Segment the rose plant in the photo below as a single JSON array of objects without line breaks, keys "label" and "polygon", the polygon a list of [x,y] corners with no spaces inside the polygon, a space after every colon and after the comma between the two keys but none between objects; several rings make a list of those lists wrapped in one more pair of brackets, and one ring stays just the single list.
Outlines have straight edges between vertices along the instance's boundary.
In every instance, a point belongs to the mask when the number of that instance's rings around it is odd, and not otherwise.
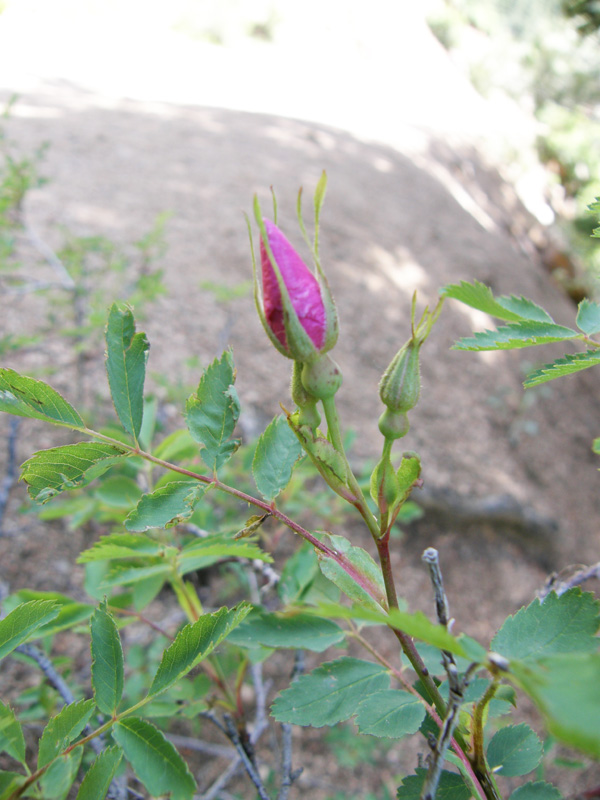
[{"label": "rose plant", "polygon": [[[72,430],[75,442],[34,453],[21,467],[32,500],[43,508],[64,492],[97,493],[93,512],[113,527],[78,557],[86,567],[90,603],[49,592],[18,592],[6,598],[0,628],[0,659],[16,655],[39,667],[58,697],[41,735],[36,758],[27,753],[19,709],[0,701],[0,749],[7,759],[0,771],[0,800],[76,797],[81,800],[144,795],[184,800],[198,796],[193,767],[180,753],[169,723],[213,725],[231,745],[235,767],[241,765],[260,798],[287,798],[300,774],[292,764],[291,725],[327,727],[353,718],[359,733],[395,741],[414,734],[422,737],[423,759],[397,785],[397,800],[559,800],[561,792],[535,774],[545,749],[537,733],[528,724],[505,722],[522,694],[537,706],[552,737],[592,758],[600,758],[600,670],[598,602],[577,585],[592,573],[582,571],[507,619],[490,642],[481,643],[464,634],[454,635],[437,550],[426,548],[422,560],[431,577],[435,619],[408,609],[407,599],[398,596],[390,555],[393,525],[422,479],[422,465],[416,452],[394,453],[394,443],[405,436],[420,393],[419,361],[446,297],[455,298],[508,323],[457,343],[464,350],[502,349],[565,341],[583,341],[587,351],[562,357],[526,378],[529,386],[600,363],[600,305],[585,299],[579,306],[575,329],[558,326],[542,308],[525,298],[497,297],[477,281],[445,287],[435,308],[418,313],[413,299],[408,336],[380,380],[382,450],[366,491],[348,461],[335,396],[341,386],[341,369],[329,355],[338,338],[338,315],[319,258],[319,220],[326,187],[324,174],[316,188],[314,237],[309,239],[298,200],[298,222],[316,263],[311,271],[276,224],[264,218],[257,199],[253,211],[259,234],[259,268],[253,255],[256,306],[265,331],[278,352],[293,361],[291,393],[295,408],[275,417],[257,441],[252,456],[253,489],[240,472],[231,483],[225,476],[244,451],[235,435],[240,410],[232,351],[227,350],[204,371],[185,408],[186,427],[161,439],[143,389],[150,346],[128,306],[113,304],[106,327],[106,371],[118,423],[96,431],[71,404],[47,384],[6,369],[0,370],[0,410]],[[303,457],[363,522],[372,539],[371,552],[338,533],[310,530],[285,512],[286,488]],[[90,639],[90,678],[88,686],[70,687],[52,661],[52,641],[63,630],[75,630]],[[236,568],[237,597],[219,609],[202,599],[192,575],[217,563]],[[275,651],[291,651],[289,684],[273,699],[269,724],[262,671]],[[134,670],[127,665],[127,623],[145,624],[157,637],[156,664],[148,658]],[[304,540],[286,562],[274,564],[261,536],[270,518]],[[281,761],[270,784],[261,768],[260,735],[277,721]],[[377,626],[399,646],[399,658],[390,660],[362,634],[366,625]],[[177,603],[184,621],[154,619],[151,603],[160,592]],[[303,674],[302,652],[320,653],[335,645],[328,661]],[[365,648],[365,659],[344,653],[350,639]],[[216,797],[232,774],[202,796]],[[222,509],[223,496],[236,504],[230,517]],[[255,513],[238,520],[239,508],[252,507]],[[252,704],[244,687],[248,675],[253,687]]]}]

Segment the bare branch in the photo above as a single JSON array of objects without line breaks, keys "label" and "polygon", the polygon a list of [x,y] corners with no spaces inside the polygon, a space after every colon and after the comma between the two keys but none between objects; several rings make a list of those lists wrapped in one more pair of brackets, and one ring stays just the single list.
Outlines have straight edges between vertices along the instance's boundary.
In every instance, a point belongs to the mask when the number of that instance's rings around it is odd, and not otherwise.
[{"label": "bare branch", "polygon": [[592,578],[600,579],[600,561],[594,565],[588,567],[580,565],[566,568],[559,573],[552,573],[541,590],[538,595],[542,602],[552,591],[560,596],[572,588],[579,585]]},{"label": "bare branch", "polygon": [[16,444],[20,422],[19,417],[11,417],[9,421],[9,431],[7,441],[7,460],[5,476],[0,484],[0,537],[3,533],[3,527],[4,517],[11,489],[17,478],[17,473]]}]

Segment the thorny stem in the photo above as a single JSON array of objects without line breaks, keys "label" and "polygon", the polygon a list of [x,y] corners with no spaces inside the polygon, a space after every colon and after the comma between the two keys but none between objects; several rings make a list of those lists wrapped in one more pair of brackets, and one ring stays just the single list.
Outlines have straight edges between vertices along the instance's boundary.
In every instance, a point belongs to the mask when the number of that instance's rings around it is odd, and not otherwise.
[{"label": "thorny stem", "polygon": [[[321,542],[307,530],[289,518],[275,506],[245,493],[220,481],[216,476],[207,476],[184,468],[163,460],[134,446],[124,444],[113,438],[87,428],[74,428],[81,433],[106,442],[164,468],[216,488],[260,509],[270,514],[307,541],[319,552],[338,563],[353,580],[368,592],[371,597],[377,599],[374,589],[365,583],[364,577],[339,553]],[[417,650],[411,637],[402,631],[390,626],[440,717],[444,718],[446,714],[446,704]],[[375,518],[368,507],[354,474],[349,468],[349,482],[360,505],[359,510],[375,540],[379,542],[379,527]],[[323,401],[324,408],[332,442],[345,457],[337,413],[333,401]],[[462,737],[456,736],[456,744],[466,761],[467,746]],[[390,607],[397,607],[396,593],[386,586]],[[14,798],[22,795],[15,793]],[[387,556],[389,560],[389,543]]]}]

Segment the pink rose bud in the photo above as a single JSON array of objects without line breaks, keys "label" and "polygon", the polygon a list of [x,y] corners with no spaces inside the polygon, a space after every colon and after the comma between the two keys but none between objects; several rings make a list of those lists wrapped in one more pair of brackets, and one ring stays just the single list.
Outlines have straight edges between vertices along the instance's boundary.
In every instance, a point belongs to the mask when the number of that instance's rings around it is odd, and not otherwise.
[{"label": "pink rose bud", "polygon": [[268,220],[258,219],[261,230],[260,245],[260,256],[262,275],[262,303],[255,283],[257,306],[264,327],[275,347],[286,356],[300,362],[308,362],[325,353],[333,347],[337,339],[338,332],[337,313],[325,278],[319,269],[318,277],[308,268],[294,248],[275,224]]}]

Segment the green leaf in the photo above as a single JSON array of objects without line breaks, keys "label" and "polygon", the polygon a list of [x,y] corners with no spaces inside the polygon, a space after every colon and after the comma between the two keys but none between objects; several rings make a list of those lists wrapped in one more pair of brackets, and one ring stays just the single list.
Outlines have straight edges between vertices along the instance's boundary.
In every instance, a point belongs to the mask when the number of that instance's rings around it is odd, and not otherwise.
[{"label": "green leaf", "polygon": [[0,773],[0,800],[4,800],[9,797],[12,792],[23,784],[26,779],[26,776],[15,772],[2,770]]},{"label": "green leaf", "polygon": [[528,725],[524,724],[513,725],[502,728],[492,738],[487,749],[487,759],[491,768],[499,774],[509,777],[525,775],[536,767],[540,761],[543,753],[543,745],[535,732]]},{"label": "green leaf", "polygon": [[338,625],[328,619],[320,619],[310,614],[297,613],[289,616],[281,613],[264,613],[256,612],[247,617],[237,629],[230,639],[234,643],[240,645],[248,644],[253,646],[257,643],[270,648],[294,648],[311,650],[315,652],[321,652],[344,639],[345,633]]},{"label": "green leaf", "polygon": [[218,534],[199,539],[191,542],[183,548],[177,560],[178,564],[177,569],[179,574],[182,575],[194,570],[207,567],[225,558],[240,558],[257,559],[269,563],[273,561],[272,557],[253,542],[232,540],[230,536],[222,534]]},{"label": "green leaf", "polygon": [[326,618],[339,618],[358,619],[375,623],[389,625],[399,629],[413,637],[460,656],[464,657],[465,653],[460,643],[444,626],[431,622],[423,612],[419,611],[412,613],[393,608],[388,612],[372,610],[355,606],[351,608],[336,604],[325,603],[320,605],[313,611],[307,609],[307,613],[314,613]]},{"label": "green leaf", "polygon": [[421,701],[412,694],[403,691],[387,689],[371,695],[360,704],[356,717],[356,723],[360,734],[368,734],[379,737],[400,738],[418,731],[425,715],[425,709]]},{"label": "green leaf", "polygon": [[361,702],[373,694],[389,687],[389,677],[387,671],[378,664],[348,657],[344,657],[334,661],[323,664],[307,675],[302,676],[276,698],[271,709],[272,715],[277,721],[301,725],[310,725],[314,727],[330,726],[350,718],[357,710]]},{"label": "green leaf", "polygon": [[207,489],[206,485],[195,480],[193,481],[173,481],[151,493],[143,495],[135,508],[128,516],[125,521],[125,526],[129,531],[142,532],[152,528],[167,528],[181,523],[191,516],[197,503]]},{"label": "green leaf", "polygon": [[215,613],[202,615],[195,623],[188,624],[180,631],[172,644],[165,650],[160,664],[147,696],[154,696],[166,690],[210,654],[249,613],[251,606],[246,603],[242,603],[232,609],[222,608]]},{"label": "green leaf", "polygon": [[528,374],[526,379],[523,384],[525,388],[530,388],[560,377],[574,373],[595,366],[600,363],[600,351],[596,350],[589,350],[575,354],[568,354]]},{"label": "green leaf", "polygon": [[143,394],[146,366],[150,346],[144,333],[135,333],[135,321],[131,309],[115,304],[110,309],[105,335],[107,348],[106,368],[111,394],[118,417],[126,431],[137,441],[141,429],[143,414]]},{"label": "green leaf", "polygon": [[347,562],[371,589],[377,600],[344,570],[340,564],[330,558],[318,553],[320,571],[354,602],[365,608],[380,612],[387,606],[385,589],[380,568],[366,550],[357,546],[353,546],[346,537],[319,532],[316,536],[333,549],[342,554]]},{"label": "green leaf", "polygon": [[104,800],[122,758],[122,749],[115,745],[106,748],[99,754],[90,767],[85,776],[81,784],[77,795],[76,800]]},{"label": "green leaf", "polygon": [[10,707],[0,702],[0,752],[5,752],[24,766],[26,763],[26,751],[25,742],[20,724],[16,718],[14,713]]},{"label": "green leaf", "polygon": [[280,599],[284,605],[300,601],[314,581],[319,572],[318,560],[314,547],[305,541],[286,562],[281,572],[280,580],[277,588]]},{"label": "green leaf", "polygon": [[95,700],[98,707],[102,713],[111,716],[115,716],[123,691],[123,678],[124,674],[123,653],[120,637],[116,624],[106,608],[105,602],[94,613],[90,622],[92,663],[91,674]]},{"label": "green leaf", "polygon": [[56,617],[61,607],[52,601],[35,600],[22,604],[9,613],[4,619],[0,620],[0,658],[4,657],[22,643],[28,640],[36,630]]},{"label": "green leaf", "polygon": [[478,281],[471,283],[462,280],[460,284],[449,285],[443,288],[440,293],[443,296],[456,299],[471,307],[484,312],[494,317],[510,322],[514,322],[522,320],[530,320],[540,322],[553,322],[552,318],[544,309],[524,297],[508,296],[502,296],[495,298],[490,288]]},{"label": "green leaf", "polygon": [[585,653],[580,652],[550,656],[539,660],[535,665],[521,666],[518,662],[511,665],[511,670],[520,685],[534,701],[544,716],[548,730],[562,742],[596,758],[600,759],[600,679],[600,652]]},{"label": "green leaf", "polygon": [[[465,783],[461,775],[446,771],[442,771],[437,791],[435,796],[437,800],[470,800],[471,796],[471,792]],[[403,778],[402,783],[397,792],[397,800],[421,800],[421,791],[427,774],[427,770],[423,768],[416,768],[416,775],[411,775]]]},{"label": "green leaf", "polygon": [[257,445],[252,465],[252,471],[258,490],[267,501],[271,502],[289,483],[295,463],[302,457],[303,451],[299,441],[289,426],[286,419],[282,414],[273,419],[259,439]]},{"label": "green leaf", "polygon": [[600,304],[585,297],[579,304],[576,320],[577,325],[587,336],[592,336],[600,332]]},{"label": "green leaf", "polygon": [[562,796],[559,790],[550,784],[542,781],[528,783],[518,788],[510,795],[509,800],[562,800]]},{"label": "green leaf", "polygon": [[83,731],[94,711],[95,704],[93,699],[77,701],[63,707],[59,713],[49,721],[44,730],[39,743],[38,760],[37,764],[38,768],[43,767],[64,751],[79,735]]},{"label": "green leaf", "polygon": [[77,748],[66,755],[60,757],[52,763],[40,779],[40,787],[44,800],[65,800],[76,777],[81,763],[83,752],[83,748]]},{"label": "green leaf", "polygon": [[0,369],[0,410],[15,415],[39,419],[52,423],[72,428],[85,428],[84,422],[74,408],[57,392],[45,383],[26,376],[22,376],[10,369]]},{"label": "green leaf", "polygon": [[595,636],[600,623],[598,613],[600,605],[590,593],[583,593],[578,588],[570,590],[559,596],[552,591],[541,604],[537,598],[528,607],[520,609],[514,616],[508,617],[492,641],[491,649],[509,659],[530,660],[553,654],[579,652],[590,652],[597,649],[598,642]]},{"label": "green leaf", "polygon": [[453,345],[452,349],[474,351],[516,349],[569,340],[582,336],[570,328],[548,322],[524,321],[503,326],[494,331],[490,330],[475,333],[472,338],[463,338]]},{"label": "green leaf", "polygon": [[130,717],[118,721],[111,734],[123,750],[126,757],[131,764],[137,777],[144,785],[151,796],[155,797],[163,795],[171,797],[175,800],[191,800],[196,788],[195,782],[185,762],[174,747],[155,726],[140,718]]},{"label": "green leaf", "polygon": [[28,485],[28,492],[33,499],[43,504],[63,491],[85,485],[102,474],[125,456],[127,452],[113,445],[96,442],[79,442],[79,443],[38,451],[22,465],[21,477]]},{"label": "green leaf", "polygon": [[206,369],[200,380],[196,393],[189,398],[186,405],[186,420],[188,428],[195,441],[203,445],[201,456],[208,467],[216,473],[235,451],[239,445],[239,440],[230,440],[239,417],[240,409],[239,401],[234,387],[235,373],[232,352],[227,350]]},{"label": "green leaf", "polygon": [[148,566],[143,566],[125,567],[117,566],[110,570],[109,574],[102,580],[100,586],[104,589],[108,589],[113,587],[134,584],[152,577],[168,574],[172,572],[172,564],[167,562],[162,562]]},{"label": "green leaf", "polygon": [[107,478],[100,483],[94,494],[100,501],[111,508],[125,510],[129,510],[132,506],[136,505],[142,495],[142,491],[138,485],[133,479],[123,475],[116,475]]},{"label": "green leaf", "polygon": [[102,537],[90,548],[82,552],[76,562],[85,563],[96,561],[102,561],[114,559],[142,558],[146,556],[152,557],[162,554],[174,554],[178,552],[177,548],[171,547],[142,534],[132,534],[114,533]]}]

